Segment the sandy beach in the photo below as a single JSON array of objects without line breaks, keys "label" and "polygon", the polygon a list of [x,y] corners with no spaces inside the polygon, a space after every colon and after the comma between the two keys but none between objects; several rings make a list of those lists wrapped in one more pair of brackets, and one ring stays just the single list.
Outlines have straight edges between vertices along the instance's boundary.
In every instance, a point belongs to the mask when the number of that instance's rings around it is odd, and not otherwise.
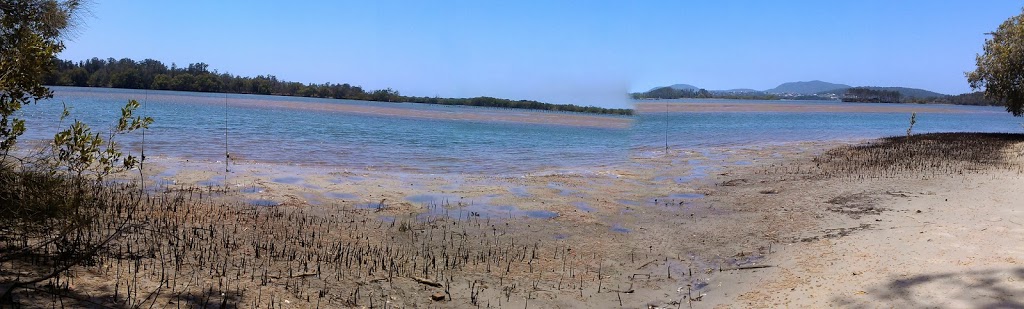
[{"label": "sandy beach", "polygon": [[927,169],[879,178],[814,180],[783,179],[738,189],[749,193],[738,198],[742,201],[756,195],[752,190],[771,187],[777,194],[764,195],[761,205],[778,214],[792,213],[794,221],[810,221],[805,229],[788,234],[770,255],[771,267],[752,272],[736,272],[723,276],[722,280],[743,287],[729,292],[719,303],[723,307],[746,308],[808,308],[812,307],[879,308],[1024,308],[1024,268],[1022,264],[1024,237],[1024,210],[1019,189],[1024,183],[1021,172],[1023,149],[1018,141],[1015,146],[1006,149],[1008,164],[932,173]]}]

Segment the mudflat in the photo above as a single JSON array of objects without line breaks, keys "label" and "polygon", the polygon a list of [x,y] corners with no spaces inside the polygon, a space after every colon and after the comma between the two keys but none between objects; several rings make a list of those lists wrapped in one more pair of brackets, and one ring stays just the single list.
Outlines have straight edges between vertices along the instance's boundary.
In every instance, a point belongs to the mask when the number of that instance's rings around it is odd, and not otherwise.
[{"label": "mudflat", "polygon": [[696,152],[676,150],[635,157],[627,164],[572,170],[556,170],[514,175],[431,175],[242,163],[230,165],[227,179],[219,178],[218,164],[163,160],[164,166],[150,165],[144,173],[159,179],[147,185],[158,198],[146,199],[131,225],[148,227],[129,231],[98,262],[76,270],[71,288],[81,297],[66,302],[170,306],[193,305],[352,307],[393,306],[574,308],[579,307],[809,307],[1019,306],[1024,271],[1020,268],[1022,215],[1014,190],[1022,184],[1024,136],[1006,134],[927,134],[850,144],[802,143]]}]

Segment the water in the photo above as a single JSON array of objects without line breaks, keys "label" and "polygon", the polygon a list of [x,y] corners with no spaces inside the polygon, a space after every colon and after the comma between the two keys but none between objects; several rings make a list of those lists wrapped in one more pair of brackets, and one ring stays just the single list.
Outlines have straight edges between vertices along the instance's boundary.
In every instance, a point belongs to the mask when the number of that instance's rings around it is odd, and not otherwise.
[{"label": "water", "polygon": [[[273,163],[335,166],[348,168],[420,173],[476,173],[500,175],[549,170],[586,168],[627,162],[631,156],[655,155],[667,145],[675,149],[703,149],[719,147],[740,147],[803,141],[852,140],[905,134],[909,121],[909,112],[831,112],[773,111],[751,112],[650,112],[631,117],[591,117],[591,126],[542,124],[508,120],[502,117],[511,115],[525,119],[554,119],[578,117],[579,114],[472,107],[248,95],[62,87],[54,87],[55,99],[25,107],[20,113],[28,121],[29,131],[22,140],[47,140],[62,126],[57,122],[63,101],[72,107],[72,115],[91,125],[97,132],[105,132],[119,116],[119,109],[130,98],[144,103],[138,112],[155,118],[155,122],[145,134],[146,156],[163,156],[183,159],[217,161],[224,159],[225,142],[233,160]],[[1000,107],[944,106],[940,112],[918,112],[914,133],[949,131],[1021,132],[1020,119],[1012,117]],[[731,104],[785,104],[816,107],[847,106],[852,103],[827,102],[727,101]],[[123,146],[135,153],[141,150],[139,135],[123,138]],[[387,116],[350,111],[345,108],[392,109]],[[627,118],[632,123],[624,127],[602,126],[602,122],[621,123]],[[923,105],[881,104],[887,107],[921,108]],[[459,115],[473,116],[465,119],[447,119]],[[292,179],[274,180],[289,183]]]},{"label": "water", "polygon": [[[531,115],[572,115],[555,112],[511,111],[492,108],[447,106],[288,97],[90,88],[54,87],[55,97],[49,101],[25,107],[22,112],[31,131],[24,139],[49,139],[57,130],[62,101],[73,107],[72,115],[102,132],[114,125],[120,109],[130,98],[144,103],[137,113],[153,117],[156,121],[146,133],[145,150],[148,156],[159,155],[187,159],[216,161],[224,159],[226,126],[228,150],[233,160],[311,165],[343,166],[349,168],[431,173],[511,173],[613,163],[627,158],[629,129],[535,124],[487,121],[507,112]],[[362,107],[397,107],[410,112],[411,117],[369,115],[339,111],[305,110],[301,104],[326,104]],[[429,111],[444,114],[474,114],[485,120],[459,120],[416,118],[416,114]],[[124,145],[137,153],[141,149],[137,137],[126,138]],[[608,117],[620,121],[623,117]]]},{"label": "water", "polygon": [[[1022,132],[1022,118],[1014,118],[1001,107],[905,104],[871,103],[845,103],[834,101],[786,101],[703,100],[699,102],[710,102],[740,106],[766,104],[794,106],[794,111],[730,112],[662,112],[648,113],[637,117],[632,128],[631,142],[635,149],[652,150],[664,150],[667,132],[669,147],[691,149],[712,147],[754,146],[792,142],[838,140],[853,140],[891,136],[905,135],[911,112],[802,112],[800,108],[819,109],[856,106],[865,109],[941,110],[942,112],[916,112],[916,123],[913,128],[913,133],[945,132]],[[686,100],[675,104],[691,103],[696,101]]]}]

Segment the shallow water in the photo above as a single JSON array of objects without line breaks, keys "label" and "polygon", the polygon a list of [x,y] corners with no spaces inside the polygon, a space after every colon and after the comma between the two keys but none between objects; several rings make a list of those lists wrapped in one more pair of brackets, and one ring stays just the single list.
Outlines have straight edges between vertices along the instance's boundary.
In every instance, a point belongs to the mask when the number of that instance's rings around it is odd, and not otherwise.
[{"label": "shallow water", "polygon": [[632,230],[623,226],[619,224],[614,224],[610,229],[611,231],[619,233],[628,233],[632,232]]},{"label": "shallow water", "polygon": [[418,218],[422,220],[428,220],[433,217],[441,217],[446,216],[450,218],[461,220],[467,220],[472,218],[499,219],[529,218],[536,219],[550,219],[558,217],[558,213],[547,210],[535,210],[521,209],[515,206],[507,205],[492,205],[485,203],[473,203],[457,208],[447,208],[438,204],[430,205],[427,212],[419,215]]},{"label": "shallow water", "polygon": [[595,211],[595,208],[591,207],[588,203],[584,202],[573,202],[572,205],[581,211],[589,213]]},{"label": "shallow water", "polygon": [[[54,87],[54,99],[25,107],[19,114],[28,120],[29,132],[22,139],[47,140],[62,125],[57,122],[62,101],[72,107],[72,117],[90,124],[99,133],[111,128],[121,106],[130,98],[144,103],[138,112],[156,119],[144,137],[146,155],[214,162],[225,158],[225,147],[233,160],[313,166],[329,166],[389,172],[442,174],[459,173],[503,175],[556,170],[577,170],[625,163],[631,158],[660,156],[666,147],[675,150],[702,150],[706,160],[688,161],[696,168],[688,175],[670,175],[679,184],[706,176],[710,148],[759,146],[804,141],[853,140],[905,134],[909,121],[909,112],[919,108],[914,133],[949,131],[1020,132],[1019,121],[998,107],[940,106],[905,104],[864,104],[812,101],[714,101],[718,110],[685,111],[694,101],[660,102],[634,117],[604,117],[567,113],[497,109],[491,108],[248,95],[62,87]],[[122,143],[135,154],[142,150],[141,135],[126,136]],[[537,123],[531,119],[559,119],[585,116],[586,122]],[[551,188],[571,196],[578,193],[554,183]],[[302,180],[284,176],[274,181],[297,184]],[[211,179],[199,185],[223,185],[223,179]],[[658,104],[683,107],[659,112]],[[379,116],[358,109],[387,110]],[[351,176],[337,181],[359,181],[363,177]],[[618,127],[623,121],[632,122],[626,127]],[[525,197],[528,192],[512,192]]]},{"label": "shallow water", "polygon": [[248,200],[249,205],[258,206],[270,207],[279,205],[281,204],[276,201],[268,199],[252,199]]}]

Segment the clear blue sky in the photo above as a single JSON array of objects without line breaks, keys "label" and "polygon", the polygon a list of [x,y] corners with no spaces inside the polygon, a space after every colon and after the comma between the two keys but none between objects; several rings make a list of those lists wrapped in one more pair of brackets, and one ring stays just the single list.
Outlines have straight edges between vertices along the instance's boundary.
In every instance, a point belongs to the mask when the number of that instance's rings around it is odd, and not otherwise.
[{"label": "clear blue sky", "polygon": [[321,83],[326,82],[349,83],[371,89],[390,87],[406,95],[456,97],[487,96],[615,107],[628,106],[624,93],[682,82],[709,89],[753,88],[761,91],[789,81],[821,80],[858,86],[907,86],[952,94],[970,91],[962,73],[973,69],[975,54],[980,52],[986,34],[1007,18],[1021,13],[1021,1],[483,1],[113,1],[95,0],[85,21],[60,57],[76,61],[91,58],[151,58],[181,66],[201,61],[220,71],[245,76],[272,74],[283,80]]}]

